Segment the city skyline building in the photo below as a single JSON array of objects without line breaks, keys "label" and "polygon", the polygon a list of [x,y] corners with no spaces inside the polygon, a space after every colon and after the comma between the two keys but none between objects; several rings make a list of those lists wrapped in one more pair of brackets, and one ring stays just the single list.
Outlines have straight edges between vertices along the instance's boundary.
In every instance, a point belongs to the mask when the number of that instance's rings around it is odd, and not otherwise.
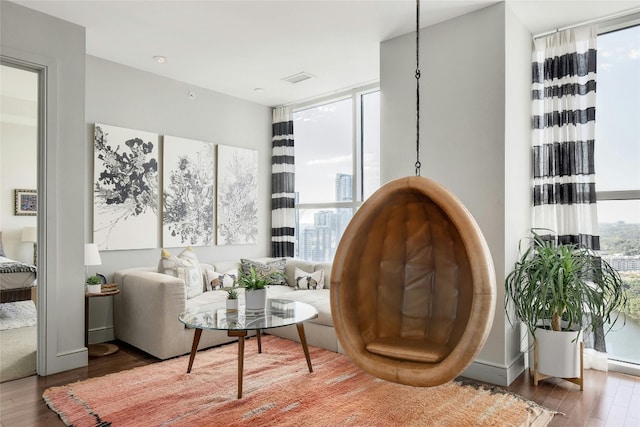
[{"label": "city skyline building", "polygon": [[[322,262],[329,262],[333,259],[338,243],[352,216],[352,208],[336,208],[334,209],[323,209],[313,212],[313,224],[306,224],[300,223],[300,211],[296,208],[296,231],[297,243],[295,252],[297,257],[308,260]],[[352,175],[339,173],[335,179],[335,202],[341,202],[351,201],[353,196]],[[299,196],[296,192],[296,204]]]},{"label": "city skyline building", "polygon": [[336,184],[335,197],[335,201],[339,202],[348,201],[353,201],[353,196],[352,175],[347,174],[337,173],[335,182]]}]

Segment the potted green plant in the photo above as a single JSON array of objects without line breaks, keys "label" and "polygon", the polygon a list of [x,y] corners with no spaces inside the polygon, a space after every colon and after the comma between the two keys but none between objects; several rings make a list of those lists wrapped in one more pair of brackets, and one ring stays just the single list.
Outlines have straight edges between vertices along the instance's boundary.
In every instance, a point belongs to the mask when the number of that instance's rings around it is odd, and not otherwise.
[{"label": "potted green plant", "polygon": [[245,306],[247,310],[264,310],[266,303],[266,287],[272,282],[272,275],[259,275],[252,266],[248,274],[241,271],[240,277],[238,283],[239,286],[245,288]]},{"label": "potted green plant", "polygon": [[101,293],[102,280],[98,275],[94,275],[89,277],[86,280],[86,288],[87,293]]},{"label": "potted green plant", "polygon": [[231,289],[227,289],[227,295],[226,306],[227,310],[236,311],[238,308],[238,294],[236,289],[234,288],[229,288]]},{"label": "potted green plant", "polygon": [[617,271],[593,251],[581,245],[556,243],[552,237],[539,235],[539,229],[531,229],[531,235],[520,242],[520,256],[513,269],[507,276],[505,282],[505,310],[510,323],[513,312],[516,319],[524,323],[534,340],[534,381],[537,385],[537,374],[565,378],[581,378],[580,345],[582,330],[594,332],[600,328],[607,327],[607,333],[615,323],[627,304],[624,284]]}]

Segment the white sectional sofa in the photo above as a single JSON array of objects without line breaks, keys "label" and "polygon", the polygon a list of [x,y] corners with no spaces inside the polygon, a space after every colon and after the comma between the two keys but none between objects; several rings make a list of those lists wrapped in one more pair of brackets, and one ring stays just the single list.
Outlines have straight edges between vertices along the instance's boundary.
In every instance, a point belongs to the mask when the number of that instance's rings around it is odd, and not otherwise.
[{"label": "white sectional sofa", "polygon": [[[185,282],[181,279],[168,275],[159,273],[157,267],[143,267],[123,270],[114,273],[114,280],[119,286],[121,292],[114,297],[114,322],[116,338],[132,345],[160,359],[166,359],[189,353],[193,342],[194,330],[185,327],[178,319],[178,315],[186,309],[198,305],[226,299],[226,291],[220,290],[208,291],[189,299],[186,298]],[[340,351],[331,315],[329,288],[331,273],[331,263],[318,263],[288,258],[286,264],[286,278],[288,286],[269,286],[266,298],[281,298],[304,302],[314,306],[320,315],[304,324],[307,343],[336,352]],[[294,290],[296,267],[310,273],[324,269],[325,283],[324,289],[314,290]],[[199,344],[199,349],[234,341],[236,337],[229,337],[225,331],[204,331]],[[298,341],[299,337],[295,325],[281,328],[271,329],[267,333]],[[240,268],[240,260],[217,262],[210,265],[202,264],[204,268],[213,267],[218,273]],[[240,305],[244,303],[244,289],[239,288]],[[268,262],[275,258],[260,258],[255,261]]]}]

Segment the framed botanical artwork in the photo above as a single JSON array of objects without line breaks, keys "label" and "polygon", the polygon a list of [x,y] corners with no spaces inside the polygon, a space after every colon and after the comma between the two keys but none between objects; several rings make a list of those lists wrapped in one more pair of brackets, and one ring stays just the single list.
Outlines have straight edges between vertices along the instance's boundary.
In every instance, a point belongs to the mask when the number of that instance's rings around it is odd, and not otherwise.
[{"label": "framed botanical artwork", "polygon": [[258,152],[254,150],[218,145],[217,172],[217,245],[255,244],[258,232],[257,197]]},{"label": "framed botanical artwork", "polygon": [[206,246],[213,245],[215,240],[214,217],[215,194],[214,177],[214,144],[205,142],[170,136],[163,136],[163,210],[162,214],[163,232],[162,247]]},{"label": "framed botanical artwork", "polygon": [[157,134],[143,131],[96,123],[94,131],[94,173],[93,194],[94,198],[93,239],[101,250],[116,250],[154,248],[158,247],[159,202],[158,187],[159,183],[158,170],[158,148],[159,138]]},{"label": "framed botanical artwork", "polygon": [[36,216],[37,214],[38,206],[37,191],[33,190],[15,189],[15,215],[22,216]]}]

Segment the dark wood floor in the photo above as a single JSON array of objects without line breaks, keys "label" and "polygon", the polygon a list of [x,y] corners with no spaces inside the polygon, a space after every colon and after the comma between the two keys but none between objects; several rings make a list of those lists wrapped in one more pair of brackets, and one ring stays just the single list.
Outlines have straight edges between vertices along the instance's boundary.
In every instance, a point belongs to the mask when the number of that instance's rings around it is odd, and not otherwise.
[{"label": "dark wood floor", "polygon": [[[537,387],[533,386],[527,371],[506,389],[522,396],[550,409],[562,413],[555,416],[549,426],[597,426],[636,427],[640,426],[640,378],[616,373],[586,370],[584,391],[579,391],[579,387],[571,383],[557,379],[546,380]],[[0,384],[0,426],[5,427],[42,426],[64,426],[53,411],[49,410],[41,397],[45,389],[93,377],[101,376],[111,373],[157,362],[158,360],[123,343],[117,342],[121,350],[110,356],[90,359],[89,366],[45,377],[34,376]]]}]

